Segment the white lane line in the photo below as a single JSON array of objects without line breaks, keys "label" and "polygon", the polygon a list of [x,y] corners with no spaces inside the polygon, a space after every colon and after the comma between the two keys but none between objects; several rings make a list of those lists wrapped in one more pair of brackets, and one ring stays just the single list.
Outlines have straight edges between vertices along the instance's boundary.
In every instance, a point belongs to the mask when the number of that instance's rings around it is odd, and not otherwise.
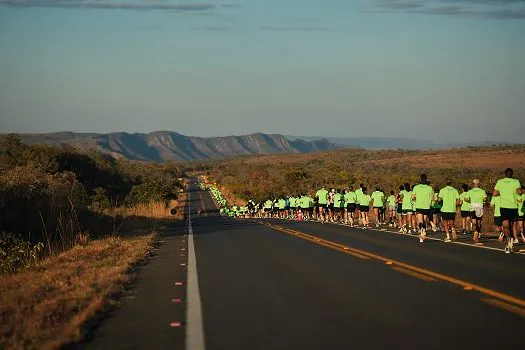
[{"label": "white lane line", "polygon": [[203,325],[202,310],[199,287],[193,233],[191,218],[191,207],[190,205],[191,195],[188,190],[188,266],[187,297],[186,322],[187,323],[186,334],[186,350],[204,350],[205,348]]}]

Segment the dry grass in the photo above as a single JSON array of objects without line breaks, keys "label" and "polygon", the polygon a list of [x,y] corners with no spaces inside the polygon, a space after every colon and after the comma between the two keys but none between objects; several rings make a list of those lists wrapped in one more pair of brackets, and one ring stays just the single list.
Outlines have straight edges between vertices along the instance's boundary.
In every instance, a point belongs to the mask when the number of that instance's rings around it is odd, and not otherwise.
[{"label": "dry grass", "polygon": [[82,336],[82,328],[86,321],[95,316],[98,312],[111,303],[110,299],[130,277],[128,273],[131,266],[147,255],[153,241],[154,233],[144,235],[122,238],[115,236],[78,245],[60,255],[43,260],[35,269],[10,276],[0,276],[0,348],[13,349],[55,349],[64,344],[80,340]]},{"label": "dry grass", "polygon": [[377,160],[365,161],[364,163],[383,165],[404,164],[411,166],[418,167],[425,166],[429,168],[441,168],[445,167],[454,168],[484,168],[503,169],[509,166],[516,168],[525,168],[525,152],[515,152],[502,150],[481,152],[470,152],[466,150],[454,152],[436,152],[418,155]]},{"label": "dry grass", "polygon": [[[119,216],[124,218],[129,217],[145,217],[155,219],[175,219],[179,220],[183,217],[186,194],[180,194],[178,200],[172,200],[166,207],[165,203],[154,202],[147,204],[141,204],[131,207],[119,207],[111,209],[106,213],[112,216]],[[172,215],[172,209],[176,209],[176,215]]]}]

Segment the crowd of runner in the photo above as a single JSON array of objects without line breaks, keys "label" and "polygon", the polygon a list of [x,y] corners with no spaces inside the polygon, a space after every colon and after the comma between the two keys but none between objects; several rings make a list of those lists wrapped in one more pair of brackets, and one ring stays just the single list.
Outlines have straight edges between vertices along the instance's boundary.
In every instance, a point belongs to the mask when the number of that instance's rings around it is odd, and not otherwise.
[{"label": "crowd of runner", "polygon": [[207,186],[218,203],[222,214],[232,217],[255,218],[275,218],[339,223],[353,227],[368,228],[372,226],[379,227],[383,225],[399,229],[399,233],[417,233],[421,242],[425,241],[428,230],[445,232],[445,242],[450,242],[457,239],[455,220],[458,213],[461,217],[461,234],[472,233],[474,242],[478,242],[482,232],[482,220],[486,206],[491,205],[494,213],[494,225],[501,241],[505,241],[505,252],[510,254],[520,237],[525,244],[524,228],[525,214],[524,210],[525,188],[513,175],[512,169],[508,168],[505,172],[505,177],[498,180],[493,190],[489,192],[482,188],[479,179],[473,179],[471,186],[463,184],[459,190],[452,186],[452,181],[448,180],[443,188],[432,187],[426,174],[421,174],[419,183],[412,185],[408,183],[400,185],[398,189],[386,192],[380,187],[369,189],[362,183],[355,190],[351,185],[344,189],[327,189],[323,187],[313,195],[288,196],[281,198],[270,198],[259,203],[249,200],[245,206],[229,206],[219,190],[214,186]]}]

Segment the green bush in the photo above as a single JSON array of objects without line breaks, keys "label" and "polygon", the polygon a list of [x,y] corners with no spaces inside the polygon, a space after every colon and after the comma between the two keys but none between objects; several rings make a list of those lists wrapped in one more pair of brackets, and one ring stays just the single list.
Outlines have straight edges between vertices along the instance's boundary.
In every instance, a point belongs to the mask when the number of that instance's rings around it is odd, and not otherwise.
[{"label": "green bush", "polygon": [[104,188],[98,187],[94,189],[94,195],[91,196],[91,209],[97,211],[102,211],[110,208],[111,207],[111,203],[108,196],[107,192]]},{"label": "green bush", "polygon": [[33,245],[29,242],[19,239],[13,234],[2,232],[0,235],[0,274],[11,274],[33,266],[36,264],[42,252],[44,247],[43,243],[38,243]]},{"label": "green bush", "polygon": [[155,182],[146,182],[141,184],[133,186],[130,193],[126,198],[126,202],[128,205],[147,204],[151,202],[163,202],[167,204],[172,199],[176,199],[177,197],[176,193],[174,193],[172,188],[165,183]]}]

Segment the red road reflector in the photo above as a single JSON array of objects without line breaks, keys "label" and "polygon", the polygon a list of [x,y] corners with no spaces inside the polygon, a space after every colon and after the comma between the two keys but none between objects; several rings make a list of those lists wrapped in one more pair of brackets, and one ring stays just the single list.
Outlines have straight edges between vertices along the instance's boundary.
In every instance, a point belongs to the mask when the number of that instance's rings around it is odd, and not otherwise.
[{"label": "red road reflector", "polygon": [[183,282],[179,281],[175,282],[175,285],[178,286],[182,286],[183,284]]},{"label": "red road reflector", "polygon": [[181,303],[182,301],[182,299],[180,298],[173,298],[172,301],[174,303]]},{"label": "red road reflector", "polygon": [[182,327],[182,323],[177,321],[174,321],[170,323],[170,327],[175,328],[180,328]]},{"label": "red road reflector", "polygon": [[180,266],[186,266],[186,263],[181,263]]},{"label": "red road reflector", "polygon": [[186,251],[186,249],[185,248],[181,248],[181,251]]}]

